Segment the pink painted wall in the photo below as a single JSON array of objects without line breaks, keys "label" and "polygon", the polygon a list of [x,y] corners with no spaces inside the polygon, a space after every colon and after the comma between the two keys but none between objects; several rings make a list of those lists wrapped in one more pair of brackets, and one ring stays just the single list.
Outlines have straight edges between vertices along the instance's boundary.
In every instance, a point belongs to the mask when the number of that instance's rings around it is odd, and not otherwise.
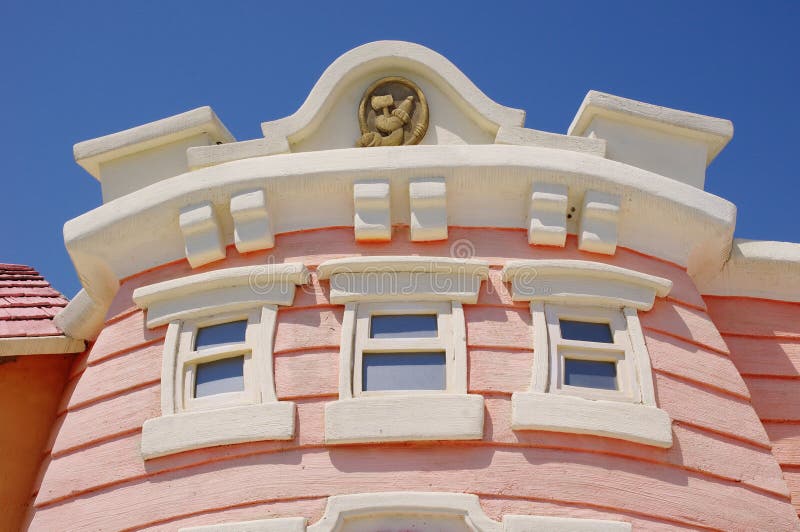
[{"label": "pink painted wall", "polygon": [[[275,250],[241,256],[229,248],[227,260],[202,270],[274,261],[302,261],[312,269],[322,261],[336,256],[387,254],[449,256],[452,242],[470,239],[478,257],[489,260],[493,268],[476,305],[466,305],[470,391],[486,397],[484,440],[471,442],[325,446],[323,442],[323,404],[337,397],[337,356],[343,308],[329,303],[327,283],[312,278],[312,284],[297,292],[294,306],[279,311],[275,345],[275,375],[278,398],[295,400],[298,407],[297,437],[289,442],[259,442],[205,449],[143,462],[138,452],[142,421],[159,415],[161,349],[165,328],[146,330],[143,313],[133,307],[130,294],[138,286],[197,272],[181,261],[125,280],[110,312],[110,319],[91,351],[76,364],[62,404],[30,519],[31,530],[158,529],[280,516],[305,516],[313,522],[320,517],[328,495],[393,490],[472,492],[480,496],[485,511],[496,520],[509,513],[614,519],[632,522],[637,530],[713,529],[736,530],[789,530],[798,526],[788,489],[765,430],[723,338],[707,313],[706,305],[683,268],[621,248],[613,258],[579,252],[572,237],[565,248],[530,248],[524,231],[451,228],[448,243],[409,243],[406,229],[397,227],[391,244],[355,245],[351,229],[330,229],[279,235]],[[640,315],[653,364],[658,404],[672,416],[675,445],[667,450],[601,437],[511,430],[511,393],[528,389],[534,333],[527,304],[511,303],[508,286],[501,282],[500,271],[507,258],[579,258],[610,263],[673,279],[675,286],[670,297]]]},{"label": "pink painted wall", "polygon": [[800,304],[744,298],[718,297],[706,297],[709,313],[729,346],[732,360],[741,374],[752,396],[752,403],[763,424],[772,443],[772,451],[782,468],[784,477],[790,490],[795,508],[800,515]]}]

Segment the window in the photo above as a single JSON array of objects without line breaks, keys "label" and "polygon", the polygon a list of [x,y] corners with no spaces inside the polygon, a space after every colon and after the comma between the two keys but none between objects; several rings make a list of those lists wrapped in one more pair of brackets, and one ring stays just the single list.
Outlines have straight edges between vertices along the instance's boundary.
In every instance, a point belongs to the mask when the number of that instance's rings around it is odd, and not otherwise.
[{"label": "window", "polygon": [[295,406],[292,402],[277,400],[273,374],[272,351],[278,305],[291,305],[296,285],[307,283],[308,273],[301,263],[288,263],[220,269],[141,287],[134,291],[134,301],[147,312],[147,326],[151,328],[168,324],[164,347],[161,381],[161,416],[146,420],[142,428],[141,453],[147,459],[199,448],[261,440],[289,440],[294,436]]},{"label": "window", "polygon": [[325,405],[325,440],[330,444],[409,441],[482,439],[483,433],[484,400],[482,396],[467,394],[467,351],[463,303],[476,303],[481,283],[488,275],[488,263],[478,260],[443,257],[358,257],[328,260],[318,266],[317,273],[320,279],[330,281],[330,299],[333,304],[344,304],[339,371],[339,399]]},{"label": "window", "polygon": [[621,309],[545,304],[545,315],[549,341],[550,391],[554,393],[564,393],[588,398],[638,402],[641,398],[634,373],[633,353],[627,330],[627,322]]},{"label": "window", "polygon": [[672,443],[671,420],[668,414],[657,407],[648,353],[637,312],[650,310],[657,296],[665,297],[673,284],[669,280],[606,264],[574,260],[521,260],[508,262],[504,268],[504,279],[511,282],[514,301],[530,301],[534,334],[534,357],[530,390],[513,393],[512,399],[512,429],[517,430],[540,430],[590,434],[627,440],[660,447],[670,447]]},{"label": "window", "polygon": [[357,318],[353,380],[353,393],[357,396],[383,392],[442,392],[447,390],[448,359],[450,373],[454,373],[451,303],[366,303],[359,305]]}]

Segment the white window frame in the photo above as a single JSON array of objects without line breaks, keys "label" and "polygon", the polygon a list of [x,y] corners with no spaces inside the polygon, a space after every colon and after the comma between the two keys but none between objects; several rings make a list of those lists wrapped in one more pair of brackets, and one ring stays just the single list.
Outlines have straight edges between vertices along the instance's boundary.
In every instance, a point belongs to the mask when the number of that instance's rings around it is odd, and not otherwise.
[{"label": "white window frame", "polygon": [[[458,366],[465,363],[465,345],[463,351],[464,357],[456,358],[456,350],[453,328],[453,310],[451,302],[383,302],[379,303],[363,303],[358,305],[355,329],[355,340],[353,362],[352,396],[389,395],[439,393],[460,393],[463,388],[457,382]],[[367,391],[363,390],[363,352],[396,353],[432,352],[445,352],[445,390],[393,390]],[[437,338],[388,338],[382,339],[370,338],[371,321],[373,316],[388,315],[437,315]]]},{"label": "white window frame", "polygon": [[[551,393],[559,393],[593,399],[599,399],[640,403],[642,395],[636,372],[635,354],[628,332],[628,324],[621,309],[545,304],[544,310],[549,342],[549,362],[550,372],[549,389]],[[617,378],[617,390],[609,390],[569,385],[565,384],[565,362],[567,358],[572,359],[615,363]],[[560,319],[584,322],[607,324],[611,330],[613,342],[607,343],[564,339],[561,334]]]},{"label": "white window frame", "polygon": [[[273,348],[278,305],[291,305],[296,286],[308,282],[308,272],[300,262],[272,265],[259,265],[216,270],[162,282],[136,289],[132,295],[136,304],[147,311],[147,326],[151,328],[168,324],[164,345],[161,379],[161,416],[146,420],[142,428],[141,452],[144,460],[204,447],[264,440],[289,440],[294,437],[295,403],[287,401],[278,401],[275,391],[273,367]],[[198,364],[242,355],[244,359],[244,391],[215,394],[198,398],[194,397],[196,368]],[[247,323],[244,341],[195,349],[195,342],[199,328],[245,319]]]},{"label": "white window frame", "polygon": [[[588,434],[627,440],[660,447],[672,447],[671,419],[668,414],[657,407],[649,356],[637,312],[651,310],[656,296],[665,297],[673,285],[669,280],[607,264],[573,260],[521,260],[508,262],[504,268],[504,279],[512,283],[512,296],[515,301],[529,301],[534,331],[534,356],[530,390],[512,394],[512,429],[517,430],[536,430]],[[617,361],[618,390],[606,390],[563,385],[565,353],[579,353],[572,358]],[[559,321],[561,319],[610,323],[614,342],[610,344],[562,339]]]},{"label": "white window frame", "polygon": [[[327,261],[319,265],[317,272],[320,280],[330,280],[332,304],[344,304],[339,366],[339,400],[325,404],[325,439],[328,444],[379,442],[482,439],[483,435],[484,396],[467,394],[467,364],[466,329],[462,303],[476,303],[481,283],[488,275],[488,263],[479,260],[436,257],[352,257]],[[446,351],[446,390],[393,390],[362,392],[363,349],[385,352]],[[430,314],[436,311],[439,333],[437,339],[369,339],[370,317],[377,314]]]}]

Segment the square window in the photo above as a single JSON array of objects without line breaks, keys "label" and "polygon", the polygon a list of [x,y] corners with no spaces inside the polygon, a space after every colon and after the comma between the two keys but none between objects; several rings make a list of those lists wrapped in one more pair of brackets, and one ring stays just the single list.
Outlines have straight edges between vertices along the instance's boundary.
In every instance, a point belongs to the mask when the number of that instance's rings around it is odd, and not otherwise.
[{"label": "square window", "polygon": [[245,342],[247,324],[248,320],[239,320],[198,328],[195,337],[194,349],[199,349],[234,343],[241,343]]},{"label": "square window", "polygon": [[244,355],[219,360],[197,364],[195,372],[195,384],[194,397],[198,398],[217,394],[244,391]]},{"label": "square window", "polygon": [[605,343],[613,343],[614,341],[611,329],[608,323],[600,323],[561,319],[559,321],[562,339]]},{"label": "square window", "polygon": [[371,317],[370,338],[436,338],[438,335],[437,314],[407,314],[405,315],[374,315]]},{"label": "square window", "polygon": [[617,370],[615,362],[576,359],[566,358],[564,361],[564,385],[609,390],[617,390]]},{"label": "square window", "polygon": [[419,352],[415,353],[363,353],[363,368],[362,391],[399,390],[444,390],[446,386],[446,358],[444,352]]}]

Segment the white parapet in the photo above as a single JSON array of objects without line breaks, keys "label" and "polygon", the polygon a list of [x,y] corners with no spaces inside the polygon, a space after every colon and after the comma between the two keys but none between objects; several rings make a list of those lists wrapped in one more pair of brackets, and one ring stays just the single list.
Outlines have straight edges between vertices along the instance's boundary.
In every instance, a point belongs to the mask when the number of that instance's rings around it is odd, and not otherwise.
[{"label": "white parapet", "polygon": [[566,241],[567,229],[568,189],[566,185],[543,183],[535,183],[532,189],[528,220],[528,242],[535,245],[564,246]]},{"label": "white parapet", "polygon": [[389,180],[371,180],[354,182],[354,232],[356,241],[391,241],[391,224],[390,189]]},{"label": "white parapet", "polygon": [[267,199],[263,190],[256,190],[231,196],[230,210],[234,223],[234,239],[237,250],[242,253],[264,249],[271,249],[275,244],[267,203]]},{"label": "white parapet", "polygon": [[185,255],[193,269],[194,268],[225,258],[225,247],[222,240],[220,225],[211,202],[204,202],[199,204],[189,206],[181,209],[179,221],[185,244]]},{"label": "white parapet", "polygon": [[410,229],[412,241],[425,241],[446,240],[448,236],[447,214],[446,186],[444,177],[422,178],[411,180],[409,186],[410,214]]},{"label": "white parapet", "polygon": [[579,233],[579,249],[602,254],[613,255],[616,250],[618,238],[618,226],[620,214],[620,196],[591,190],[586,192],[581,213]]}]

